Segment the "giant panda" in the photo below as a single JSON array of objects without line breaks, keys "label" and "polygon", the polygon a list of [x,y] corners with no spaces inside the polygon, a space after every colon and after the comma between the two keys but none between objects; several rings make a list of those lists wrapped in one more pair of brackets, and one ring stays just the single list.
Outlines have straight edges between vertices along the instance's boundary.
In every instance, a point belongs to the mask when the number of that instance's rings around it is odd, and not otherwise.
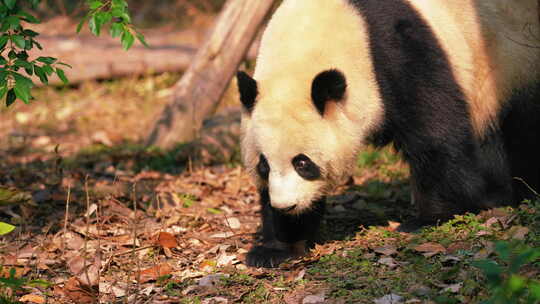
[{"label": "giant panda", "polygon": [[242,106],[242,146],[243,161],[259,189],[261,203],[263,244],[252,248],[247,255],[247,264],[251,266],[274,267],[285,259],[301,254],[316,236],[324,210],[325,195],[350,176],[358,152],[368,144],[382,146],[393,143],[410,166],[412,200],[418,211],[418,218],[411,224],[420,226],[447,219],[453,215],[519,201],[531,195],[527,188],[540,186],[539,146],[540,108],[540,40],[537,0],[284,0],[270,20],[263,34],[253,77],[238,71],[237,80]]}]

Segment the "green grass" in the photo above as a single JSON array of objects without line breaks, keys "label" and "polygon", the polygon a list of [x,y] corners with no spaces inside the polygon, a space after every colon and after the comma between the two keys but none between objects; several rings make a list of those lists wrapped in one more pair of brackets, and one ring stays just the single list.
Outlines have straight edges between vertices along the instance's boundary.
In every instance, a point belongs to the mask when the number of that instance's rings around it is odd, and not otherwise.
[{"label": "green grass", "polygon": [[[439,226],[428,228],[405,240],[379,227],[373,227],[360,233],[355,238],[367,241],[367,248],[346,248],[334,254],[323,257],[308,270],[310,280],[321,280],[331,288],[330,297],[349,303],[371,303],[375,299],[391,293],[403,296],[406,300],[417,299],[423,302],[430,300],[439,303],[539,303],[540,299],[540,286],[537,279],[540,272],[540,248],[535,245],[538,240],[538,233],[533,231],[523,240],[507,240],[497,243],[496,249],[483,260],[476,255],[484,248],[484,242],[497,242],[511,230],[498,227],[485,230],[482,226],[485,222],[479,215],[467,214],[455,218]],[[457,242],[468,243],[470,247],[453,252],[426,257],[413,249],[417,246],[428,242],[436,242],[448,248]],[[530,229],[534,229],[540,209],[538,202],[530,202],[517,209],[508,209],[509,214],[517,216],[517,223],[531,224]],[[392,258],[399,266],[392,268],[377,263],[383,256],[372,251],[374,248],[383,244],[385,239],[394,239],[393,245],[399,250]],[[460,283],[459,291],[444,290],[448,287]],[[496,265],[495,270],[488,265]],[[487,234],[478,233],[484,230]],[[535,274],[536,278],[530,275]]]}]

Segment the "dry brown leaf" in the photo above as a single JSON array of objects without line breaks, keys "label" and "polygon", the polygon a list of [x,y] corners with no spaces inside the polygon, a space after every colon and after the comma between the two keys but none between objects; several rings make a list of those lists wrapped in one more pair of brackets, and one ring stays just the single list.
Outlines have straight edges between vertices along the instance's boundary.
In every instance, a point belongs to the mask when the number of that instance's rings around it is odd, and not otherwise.
[{"label": "dry brown leaf", "polygon": [[70,270],[71,273],[76,276],[77,275],[81,273],[85,267],[89,266],[91,263],[88,261],[84,261],[86,260],[82,257],[80,256],[76,256],[74,257],[68,261],[68,266]]},{"label": "dry brown leaf", "polygon": [[328,255],[334,253],[334,252],[337,248],[336,249],[337,245],[334,243],[332,243],[330,244],[321,245],[317,244],[315,246],[313,250],[311,251],[314,258],[317,257]]},{"label": "dry brown leaf", "polygon": [[124,297],[127,293],[125,285],[125,283],[121,283],[117,282],[113,285],[112,283],[106,282],[100,282],[99,285],[99,292],[103,294],[114,294],[115,297]]},{"label": "dry brown leaf", "polygon": [[490,217],[492,218],[487,219],[485,223],[481,226],[487,227],[485,228],[490,227],[495,224],[499,222],[499,218],[495,217]]},{"label": "dry brown leaf", "polygon": [[395,268],[395,267],[399,266],[395,261],[393,258],[389,257],[386,257],[379,259],[378,263],[384,265],[385,265],[391,268]]},{"label": "dry brown leaf", "polygon": [[84,216],[87,217],[91,216],[94,212],[96,212],[98,208],[97,204],[94,203],[90,205]]},{"label": "dry brown leaf", "polygon": [[219,255],[216,260],[217,266],[218,267],[222,267],[230,264],[234,264],[235,260],[237,261],[237,256],[235,255],[228,255],[227,253],[223,253]]},{"label": "dry brown leaf", "polygon": [[241,224],[237,217],[231,217],[230,218],[226,218],[225,223],[226,225],[232,229],[237,229],[241,228]]},{"label": "dry brown leaf", "polygon": [[127,246],[131,246],[135,245],[136,247],[140,246],[140,242],[138,238],[134,240],[132,234],[124,234],[122,235],[118,235],[113,237],[109,237],[105,239],[105,240],[115,244],[118,245]]},{"label": "dry brown leaf", "polygon": [[400,222],[388,221],[388,230],[391,231],[396,231],[401,225],[401,223]]},{"label": "dry brown leaf", "polygon": [[30,245],[28,245],[18,251],[17,254],[17,258],[20,259],[24,259],[33,258],[39,255],[40,251],[39,249]]},{"label": "dry brown leaf", "polygon": [[428,242],[417,246],[414,248],[416,251],[423,252],[423,256],[430,257],[439,253],[446,253],[446,248],[441,245],[437,243],[432,242]]},{"label": "dry brown leaf", "polygon": [[0,265],[7,266],[12,266],[19,265],[18,261],[17,263],[17,258],[16,256],[12,254],[7,253],[1,256],[0,257]]},{"label": "dry brown leaf", "polygon": [[65,284],[63,291],[64,294],[76,303],[81,303],[86,304],[95,303],[97,302],[90,292],[82,288],[80,283],[76,277],[71,277]]},{"label": "dry brown leaf", "polygon": [[18,300],[21,302],[27,302],[41,304],[46,303],[46,299],[43,296],[31,294],[28,294],[23,296]]},{"label": "dry brown leaf", "polygon": [[398,304],[403,302],[403,297],[395,294],[388,294],[380,298],[373,300],[375,304]]},{"label": "dry brown leaf", "polygon": [[211,271],[216,267],[217,263],[215,260],[204,260],[199,266],[200,271],[209,272]]},{"label": "dry brown leaf", "polygon": [[462,288],[463,284],[464,283],[460,283],[462,282],[454,284],[449,285],[442,290],[442,292],[448,292],[457,293]]},{"label": "dry brown leaf", "polygon": [[138,282],[140,283],[144,283],[157,280],[158,278],[172,273],[173,272],[173,268],[167,263],[163,263],[153,267],[142,270],[136,275],[135,279],[140,281]]},{"label": "dry brown leaf", "polygon": [[227,232],[222,232],[210,235],[210,238],[230,238],[228,237],[234,236],[234,233],[229,231],[225,231]]},{"label": "dry brown leaf", "polygon": [[479,216],[482,218],[487,219],[492,218],[490,217],[501,218],[506,217],[510,215],[506,209],[504,208],[495,208],[497,209],[492,209],[480,212]]},{"label": "dry brown leaf", "polygon": [[284,293],[283,302],[285,304],[296,304],[301,303],[302,299],[306,296],[306,292],[304,291],[297,290],[290,293]]},{"label": "dry brown leaf", "polygon": [[314,295],[309,295],[303,298],[305,299],[302,300],[302,304],[321,304],[325,303],[325,293],[324,291]]},{"label": "dry brown leaf", "polygon": [[148,179],[161,179],[163,176],[163,174],[159,172],[155,171],[142,171],[134,177],[134,180],[139,181],[139,180]]},{"label": "dry brown leaf", "polygon": [[482,242],[484,248],[480,249],[474,256],[473,258],[477,260],[486,258],[494,252],[494,248],[495,246],[493,242],[487,241]]},{"label": "dry brown leaf", "polygon": [[470,243],[464,242],[456,242],[451,244],[450,244],[447,249],[447,252],[451,254],[460,250],[469,250],[473,247],[472,246]]},{"label": "dry brown leaf", "polygon": [[72,274],[77,277],[80,283],[87,286],[98,286],[99,282],[99,269],[101,265],[100,258],[100,254],[95,255],[93,260],[89,260],[84,258],[80,256],[76,256],[72,258],[68,261],[68,266]]},{"label": "dry brown leaf", "polygon": [[[59,233],[54,237],[53,241],[57,248],[62,248],[67,247],[67,249],[73,250],[77,250],[81,249],[84,245],[84,239],[78,234],[74,232],[68,231],[64,233]],[[55,248],[51,248],[51,249],[55,249]],[[51,251],[53,250],[48,250]]]},{"label": "dry brown leaf", "polygon": [[164,248],[168,248],[168,249],[172,248],[176,248],[178,245],[177,241],[175,237],[175,236],[170,233],[166,232],[160,232],[157,236],[157,244]]},{"label": "dry brown leaf", "polygon": [[228,304],[229,302],[230,301],[226,298],[222,297],[212,297],[210,298],[205,299],[200,303],[205,304]]},{"label": "dry brown leaf", "polygon": [[89,286],[98,286],[100,278],[99,274],[100,268],[99,270],[100,264],[98,263],[94,263],[88,267],[81,273],[77,276],[78,280],[84,285]]},{"label": "dry brown leaf", "polygon": [[290,273],[289,274],[287,277],[287,281],[295,281],[295,282],[303,279],[305,275],[307,269],[303,268],[298,271],[294,271]]},{"label": "dry brown leaf", "polygon": [[397,253],[397,249],[396,246],[392,245],[385,245],[387,246],[378,247],[373,249],[374,251],[374,252],[388,256],[393,255]]},{"label": "dry brown leaf", "polygon": [[198,283],[198,286],[203,287],[214,287],[218,286],[223,278],[229,277],[229,275],[219,274],[210,274],[201,278]]},{"label": "dry brown leaf", "polygon": [[510,239],[523,240],[524,240],[526,236],[529,232],[529,230],[527,227],[521,226],[514,226],[506,233],[506,237]]}]

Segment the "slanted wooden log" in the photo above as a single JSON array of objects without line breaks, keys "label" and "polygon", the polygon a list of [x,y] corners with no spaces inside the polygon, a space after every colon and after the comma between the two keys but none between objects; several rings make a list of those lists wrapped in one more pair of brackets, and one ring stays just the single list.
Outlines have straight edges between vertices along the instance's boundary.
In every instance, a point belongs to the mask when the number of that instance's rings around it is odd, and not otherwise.
[{"label": "slanted wooden log", "polygon": [[[96,79],[109,79],[119,77],[135,75],[143,75],[147,73],[157,73],[182,71],[188,68],[196,53],[197,45],[167,44],[150,37],[149,41],[152,45],[148,48],[137,44],[127,52],[123,50],[119,41],[105,38],[73,36],[47,36],[39,39],[43,47],[43,51],[36,49],[30,53],[32,58],[40,56],[53,56],[70,65],[74,68],[65,70],[71,84]],[[49,83],[55,85],[63,83],[56,77],[51,77]],[[41,85],[39,80],[36,76],[35,83]]]},{"label": "slanted wooden log", "polygon": [[213,31],[196,55],[192,64],[179,82],[175,85],[173,99],[165,108],[147,139],[147,144],[168,148],[179,142],[186,142],[195,139],[205,117],[215,112],[219,102],[230,81],[255,38],[262,24],[272,7],[274,0],[229,0],[220,15]]}]

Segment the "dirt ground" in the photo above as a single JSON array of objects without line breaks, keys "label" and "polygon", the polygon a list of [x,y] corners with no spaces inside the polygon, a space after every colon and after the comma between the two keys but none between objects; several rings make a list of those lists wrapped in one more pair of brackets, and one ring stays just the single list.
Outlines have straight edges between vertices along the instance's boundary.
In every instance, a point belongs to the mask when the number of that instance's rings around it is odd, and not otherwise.
[{"label": "dirt ground", "polygon": [[[199,145],[181,145],[166,152],[140,145],[155,116],[171,96],[171,88],[181,75],[165,73],[110,81],[93,81],[66,88],[40,88],[33,91],[35,99],[30,106],[19,103],[0,112],[0,221],[17,226],[13,232],[0,237],[0,303],[369,303],[477,303],[490,297],[494,290],[489,280],[474,263],[485,258],[501,267],[499,287],[525,297],[534,294],[540,271],[538,256],[528,247],[538,248],[540,241],[540,204],[532,201],[518,208],[497,209],[477,215],[463,215],[417,234],[397,233],[395,225],[414,216],[409,200],[408,167],[392,149],[368,149],[359,154],[351,182],[329,198],[320,242],[305,257],[285,263],[278,269],[255,269],[244,266],[245,253],[259,240],[259,206],[254,186],[239,162],[237,116],[231,114],[237,99],[232,91],[227,94],[220,110],[225,127],[203,135]],[[516,264],[505,259],[503,245],[508,243],[515,256],[531,253],[529,258]]]}]

